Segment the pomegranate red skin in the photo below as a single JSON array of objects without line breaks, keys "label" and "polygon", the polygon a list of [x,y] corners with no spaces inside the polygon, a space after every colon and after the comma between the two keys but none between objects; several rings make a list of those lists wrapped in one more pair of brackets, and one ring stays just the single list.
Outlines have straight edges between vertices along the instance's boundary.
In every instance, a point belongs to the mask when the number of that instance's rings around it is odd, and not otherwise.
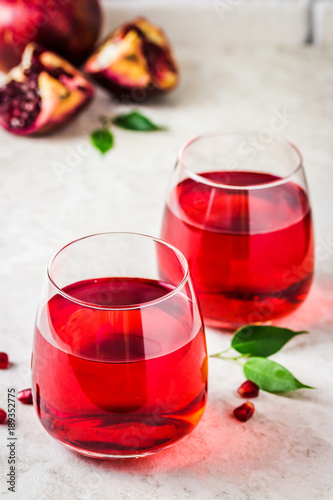
[{"label": "pomegranate red skin", "polygon": [[111,93],[115,98],[121,102],[138,103],[143,102],[147,99],[153,98],[161,94],[160,90],[153,86],[143,88],[141,87],[129,87],[117,83],[111,80],[105,73],[101,71],[101,72],[94,74],[93,77],[96,83],[103,87]]},{"label": "pomegranate red skin", "polygon": [[117,100],[123,103],[129,102],[130,103],[140,103],[160,95],[164,92],[153,85],[150,85],[146,87],[126,86],[111,80],[108,75],[101,71],[101,72],[93,74],[93,80],[100,85],[110,92],[115,98]]},{"label": "pomegranate red skin", "polygon": [[7,72],[19,63],[25,46],[31,41],[44,46],[48,49],[61,55],[77,66],[84,62],[91,52],[99,35],[102,21],[102,14],[99,0],[0,0],[0,70]]}]

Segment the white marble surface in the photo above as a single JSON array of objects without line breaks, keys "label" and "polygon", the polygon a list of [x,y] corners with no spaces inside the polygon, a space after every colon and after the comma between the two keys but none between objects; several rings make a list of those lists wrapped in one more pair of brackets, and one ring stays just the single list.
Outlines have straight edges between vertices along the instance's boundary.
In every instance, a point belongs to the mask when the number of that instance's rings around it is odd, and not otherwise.
[{"label": "white marble surface", "polygon": [[192,42],[203,43],[210,41],[220,45],[264,44],[285,46],[303,44],[309,35],[311,20],[311,5],[310,0],[192,0],[189,8],[189,0],[169,0],[165,3],[158,0],[106,0],[110,7],[106,25],[115,25],[141,13],[158,24],[162,25],[173,40],[186,41],[191,38]]},{"label": "white marble surface", "polygon": [[[88,132],[96,126],[101,113],[115,113],[120,111],[102,91],[90,109],[67,129],[49,138],[23,140],[0,131],[0,264],[1,308],[0,349],[8,352],[13,363],[10,369],[0,372],[0,406],[6,406],[7,387],[15,386],[20,389],[30,386],[29,364],[35,311],[40,297],[47,262],[55,251],[65,243],[86,234],[102,231],[136,231],[158,235],[167,183],[173,168],[178,148],[189,137],[207,130],[258,130],[267,127],[276,109],[285,109],[293,115],[282,134],[298,145],[303,153],[313,201],[318,257],[316,279],[308,300],[296,313],[280,323],[294,328],[311,330],[311,335],[294,339],[275,359],[288,367],[301,380],[317,387],[316,391],[302,391],[283,397],[262,393],[256,404],[256,415],[248,423],[242,424],[231,418],[231,411],[240,401],[235,391],[243,380],[241,368],[216,359],[210,359],[210,388],[209,403],[201,424],[185,441],[167,451],[149,458],[104,462],[81,458],[56,443],[42,428],[32,407],[18,406],[18,477],[16,498],[25,500],[86,499],[134,500],[177,499],[232,500],[333,499],[333,286],[333,229],[332,225],[333,143],[333,53],[310,47],[284,49],[218,48],[214,45],[192,44],[178,44],[177,53],[182,70],[182,83],[178,90],[169,96],[142,107],[145,113],[159,123],[169,125],[168,133],[138,134],[116,130],[116,148],[103,158],[97,151],[87,150]],[[7,499],[5,476],[7,472],[6,427],[0,426],[0,491]],[[85,153],[60,181],[55,173],[54,162],[66,163],[66,157],[78,148]],[[209,350],[212,354],[228,345],[231,336],[208,329],[207,336]]]},{"label": "white marble surface", "polygon": [[313,11],[313,26],[314,42],[318,45],[325,47],[332,47],[333,43],[333,4],[332,0],[317,0],[314,6]]}]

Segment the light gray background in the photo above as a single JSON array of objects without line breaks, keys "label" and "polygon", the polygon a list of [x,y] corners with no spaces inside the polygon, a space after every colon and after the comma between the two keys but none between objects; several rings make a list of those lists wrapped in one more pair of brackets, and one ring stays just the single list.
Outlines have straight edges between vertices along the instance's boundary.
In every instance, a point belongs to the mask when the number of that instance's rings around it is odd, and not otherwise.
[{"label": "light gray background", "polygon": [[[179,6],[170,15],[170,7],[159,4],[152,10],[137,11],[157,20],[170,32],[181,69],[181,85],[175,93],[140,107],[150,118],[169,127],[168,133],[140,134],[116,130],[116,146],[105,158],[89,147],[88,133],[97,126],[99,115],[118,113],[127,109],[113,104],[104,92],[100,91],[94,105],[68,128],[51,137],[38,139],[19,139],[0,130],[0,288],[1,300],[0,347],[9,353],[14,366],[0,373],[0,406],[5,406],[7,388],[12,385],[20,389],[30,386],[30,357],[35,311],[40,298],[47,262],[58,248],[77,237],[100,231],[137,231],[158,236],[167,186],[179,147],[191,136],[210,130],[264,130],[277,110],[286,110],[292,116],[282,133],[297,145],[303,153],[314,210],[317,257],[316,279],[308,300],[296,313],[280,323],[295,329],[309,329],[312,334],[295,339],[273,359],[287,366],[300,380],[317,387],[316,391],[302,391],[282,397],[262,393],[256,404],[256,415],[248,423],[242,424],[231,418],[231,411],[240,401],[235,391],[243,380],[241,370],[236,364],[210,359],[210,392],[207,410],[200,425],[184,442],[161,454],[145,459],[110,462],[93,461],[74,455],[51,439],[43,429],[31,407],[18,406],[18,498],[26,500],[89,499],[135,500],[140,497],[146,499],[227,499],[234,500],[333,499],[333,447],[332,420],[333,406],[332,365],[333,295],[332,165],[333,149],[333,51],[328,47],[304,45],[306,11],[299,1],[296,10],[266,10],[247,21],[250,13],[220,20],[215,11]],[[0,491],[4,498],[11,494],[6,492],[6,427],[0,427]],[[207,340],[210,354],[227,347],[230,335],[207,329]],[[123,5],[108,14],[108,29],[133,15],[133,10]],[[267,24],[280,21],[272,37],[263,24],[261,36],[268,38],[266,43],[253,40],[264,17]],[[57,175],[58,164],[65,165],[69,171],[60,179]]]}]

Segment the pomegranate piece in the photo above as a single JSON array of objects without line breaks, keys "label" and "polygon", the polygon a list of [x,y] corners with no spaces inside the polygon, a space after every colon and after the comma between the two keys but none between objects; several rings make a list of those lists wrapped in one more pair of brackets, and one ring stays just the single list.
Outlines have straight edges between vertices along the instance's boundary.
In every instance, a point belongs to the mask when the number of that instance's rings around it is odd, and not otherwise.
[{"label": "pomegranate piece", "polygon": [[2,409],[0,409],[0,424],[4,423],[6,420],[7,416],[6,412]]},{"label": "pomegranate piece", "polygon": [[23,390],[17,393],[17,398],[22,404],[31,405],[33,404],[32,390],[30,389],[25,389],[27,390]]},{"label": "pomegranate piece", "polygon": [[5,369],[9,366],[9,362],[8,355],[4,352],[0,352],[0,369]]},{"label": "pomegranate piece", "polygon": [[95,80],[119,98],[134,101],[143,101],[151,96],[172,90],[178,85],[179,73],[170,45],[163,31],[144,18],[140,17],[128,23],[121,26],[114,32],[110,34],[108,38],[85,63],[85,71],[93,76]]},{"label": "pomegranate piece", "polygon": [[250,380],[246,380],[238,389],[238,391],[237,391],[242,398],[253,398],[258,397],[260,389],[258,385]]},{"label": "pomegranate piece", "polygon": [[40,135],[53,131],[66,123],[76,114],[85,107],[94,95],[94,88],[81,73],[69,63],[55,54],[31,43],[26,48],[23,55],[21,64],[9,72],[6,77],[6,82],[0,89],[0,125],[8,131],[18,135]]},{"label": "pomegranate piece", "polygon": [[102,14],[99,0],[0,0],[0,70],[7,72],[19,63],[25,47],[28,43],[33,42],[42,45],[66,58],[76,65],[82,64],[91,53],[99,34],[102,20]]},{"label": "pomegranate piece", "polygon": [[245,422],[250,419],[253,415],[255,410],[254,404],[248,401],[243,404],[235,409],[234,409],[233,413],[236,418],[241,422]]}]

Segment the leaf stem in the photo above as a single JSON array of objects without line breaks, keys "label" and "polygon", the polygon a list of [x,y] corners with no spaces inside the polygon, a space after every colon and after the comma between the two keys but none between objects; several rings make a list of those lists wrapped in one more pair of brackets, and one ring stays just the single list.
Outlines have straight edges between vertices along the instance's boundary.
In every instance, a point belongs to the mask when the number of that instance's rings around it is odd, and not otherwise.
[{"label": "leaf stem", "polygon": [[111,124],[112,126],[112,121],[107,117],[102,115],[101,117],[100,115],[100,122],[103,128],[110,128]]},{"label": "leaf stem", "polygon": [[222,357],[222,355],[230,351],[231,349],[231,347],[229,347],[229,348],[225,350],[215,354],[208,356],[211,357]]},{"label": "leaf stem", "polygon": [[234,357],[229,356],[225,356],[223,355],[224,353],[229,351],[230,349],[227,350],[213,355],[210,355],[210,357],[216,357],[221,359],[234,361],[240,363],[238,364],[242,364],[239,360],[242,358],[246,358],[250,357],[250,354],[244,354]]}]

